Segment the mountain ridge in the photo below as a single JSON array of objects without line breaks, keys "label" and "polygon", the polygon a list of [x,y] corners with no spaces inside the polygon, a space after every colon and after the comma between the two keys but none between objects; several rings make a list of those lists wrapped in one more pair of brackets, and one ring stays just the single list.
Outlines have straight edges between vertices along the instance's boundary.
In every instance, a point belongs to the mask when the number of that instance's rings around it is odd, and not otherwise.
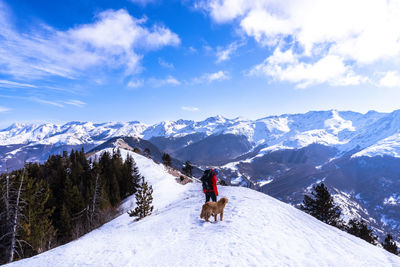
[{"label": "mountain ridge", "polygon": [[[263,147],[256,156],[261,156],[272,151],[284,149],[297,149],[316,143],[338,148],[339,156],[350,152],[354,157],[363,156],[375,156],[390,155],[396,157],[400,157],[400,128],[400,110],[389,113],[381,113],[374,111],[370,111],[364,114],[350,111],[327,110],[329,111],[311,111],[304,113],[276,115],[269,116],[254,120],[245,119],[240,117],[229,119],[219,115],[200,121],[187,120],[165,121],[150,125],[136,121],[124,122],[110,122],[98,123],[73,121],[63,124],[44,123],[40,124],[32,124],[16,123],[0,131],[0,172],[21,167],[25,161],[43,162],[51,153],[59,153],[63,150],[80,149],[90,150],[112,138],[124,136],[131,137],[138,137],[163,146],[175,157],[183,161],[189,159],[196,159],[201,164],[214,164],[207,158],[198,158],[193,151],[188,154],[186,148],[211,136],[226,135],[244,136],[249,144],[247,151],[240,149],[240,154],[250,153],[258,148]],[[228,145],[227,153],[235,157],[240,156],[234,147],[238,142],[234,141]],[[217,163],[226,162],[226,158],[217,158]]]},{"label": "mountain ridge", "polygon": [[[273,141],[278,144],[280,140],[272,140],[267,136],[277,137],[281,136],[292,141],[296,148],[303,146],[312,142],[324,142],[335,145],[344,137],[337,135],[343,131],[353,132],[361,130],[381,118],[397,112],[387,113],[382,113],[371,111],[364,114],[350,111],[327,110],[329,111],[310,111],[306,113],[286,114],[269,116],[254,120],[240,118],[228,119],[219,115],[200,121],[187,120],[165,121],[150,125],[136,121],[126,122],[111,122],[99,123],[74,121],[63,124],[46,123],[42,124],[24,124],[16,123],[0,131],[0,145],[25,144],[49,144],[60,143],[70,145],[86,143],[98,144],[113,137],[120,136],[136,136],[147,140],[153,137],[178,137],[201,132],[206,135],[233,134],[246,136],[254,145]],[[317,130],[323,130],[326,136],[318,136]],[[366,118],[367,123],[360,123],[361,118]],[[333,137],[339,140],[328,140]],[[353,124],[360,129],[354,129]],[[303,135],[296,135],[296,133],[303,133]],[[324,124],[330,121],[329,126]],[[306,140],[307,134],[310,140]],[[297,139],[298,144],[294,143]],[[284,133],[292,133],[287,135]]]}]

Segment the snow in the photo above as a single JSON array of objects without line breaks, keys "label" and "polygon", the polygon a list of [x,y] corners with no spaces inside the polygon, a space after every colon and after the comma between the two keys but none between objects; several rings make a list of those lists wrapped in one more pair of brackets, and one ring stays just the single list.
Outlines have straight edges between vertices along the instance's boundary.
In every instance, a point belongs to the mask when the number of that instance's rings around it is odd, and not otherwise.
[{"label": "snow", "polygon": [[316,129],[314,130],[306,131],[295,135],[295,136],[291,137],[286,144],[291,144],[289,145],[295,148],[299,148],[307,146],[311,144],[316,143],[326,145],[332,145],[341,144],[341,143],[337,136],[328,132],[325,130],[320,129]]},{"label": "snow", "polygon": [[325,120],[324,124],[325,128],[327,128],[335,134],[337,134],[342,131],[344,130],[355,131],[355,129],[352,124],[352,121],[343,119],[335,109],[333,112],[332,110],[332,118]]},{"label": "snow", "polygon": [[[333,194],[332,196],[336,205],[339,205],[341,209],[341,219],[345,221],[347,223],[352,219],[360,219],[364,217],[370,217],[370,216],[367,210],[362,207],[357,201],[356,202],[357,196],[356,195],[353,199],[352,194],[350,194],[346,193],[336,189],[337,194]],[[375,222],[374,218],[369,218],[372,219],[370,220]]]},{"label": "snow", "polygon": [[269,153],[274,151],[290,149],[294,149],[292,147],[281,145],[283,144],[278,144],[270,146],[269,146],[260,150],[260,154],[257,156],[262,156],[264,154]]},{"label": "snow", "polygon": [[237,176],[239,177],[233,178],[231,180],[231,184],[234,185],[241,185],[246,183],[244,178],[241,176]]},{"label": "snow", "polygon": [[258,186],[261,187],[272,182],[274,180],[273,177],[268,178],[270,179],[264,180],[259,180],[257,183]]},{"label": "snow", "polygon": [[383,205],[384,204],[385,205],[399,205],[400,203],[400,195],[396,194],[394,194],[389,197],[384,199]]},{"label": "snow", "polygon": [[353,159],[355,157],[369,156],[367,157],[381,156],[385,155],[400,158],[400,133],[396,134],[388,137],[382,140],[381,140],[375,144],[368,147],[352,155]]},{"label": "snow", "polygon": [[[169,174],[163,166],[137,154],[133,154],[140,171],[154,187],[154,200],[155,212],[137,223],[125,213],[99,228],[74,241],[31,258],[15,262],[10,266],[224,266],[400,266],[400,258],[362,240],[321,222],[291,206],[266,195],[246,188],[236,187],[219,187],[220,195],[230,199],[225,210],[224,221],[215,223],[204,222],[199,216],[204,197],[199,183],[191,183],[184,185],[177,184],[174,177]],[[129,208],[130,198],[123,205],[123,209]],[[131,152],[121,151],[124,156]]]}]

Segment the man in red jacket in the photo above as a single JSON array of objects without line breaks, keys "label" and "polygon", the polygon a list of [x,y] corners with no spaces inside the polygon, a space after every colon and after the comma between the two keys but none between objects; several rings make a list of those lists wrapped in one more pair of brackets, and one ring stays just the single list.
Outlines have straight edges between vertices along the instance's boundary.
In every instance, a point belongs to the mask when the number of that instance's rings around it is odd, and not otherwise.
[{"label": "man in red jacket", "polygon": [[208,185],[205,189],[203,185],[203,193],[205,193],[206,198],[206,202],[208,202],[210,201],[210,197],[215,203],[217,200],[218,193],[217,184],[217,179],[216,175],[218,175],[218,170],[216,169],[210,169],[210,170],[212,173],[211,185]]}]

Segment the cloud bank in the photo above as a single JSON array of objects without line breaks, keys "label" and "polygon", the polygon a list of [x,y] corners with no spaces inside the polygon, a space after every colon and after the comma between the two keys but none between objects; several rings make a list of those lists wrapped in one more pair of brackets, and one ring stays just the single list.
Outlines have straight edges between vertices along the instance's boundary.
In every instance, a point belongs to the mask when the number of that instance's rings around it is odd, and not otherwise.
[{"label": "cloud bank", "polygon": [[[290,0],[286,1],[270,0],[211,0],[197,2],[196,7],[205,10],[216,23],[231,23],[246,36],[252,38],[262,46],[274,51],[272,55],[266,58],[264,62],[254,67],[250,73],[266,75],[276,80],[295,83],[299,87],[306,87],[310,85],[325,83],[333,85],[353,85],[368,81],[378,67],[390,76],[393,71],[392,67],[399,67],[400,44],[400,2],[396,0]],[[277,61],[278,54],[287,54],[292,57],[289,61]]]},{"label": "cloud bank", "polygon": [[20,32],[14,27],[10,13],[6,6],[0,2],[0,73],[19,79],[23,78],[33,80],[51,76],[55,76],[74,79],[82,75],[82,71],[86,76],[91,70],[108,69],[120,69],[127,75],[139,72],[141,68],[140,63],[146,51],[159,49],[165,46],[176,46],[180,44],[180,37],[164,26],[155,25],[148,27],[145,19],[138,19],[132,16],[124,9],[116,10],[107,10],[97,14],[92,23],[76,26],[64,31],[57,30],[47,25],[35,25],[27,32]]}]

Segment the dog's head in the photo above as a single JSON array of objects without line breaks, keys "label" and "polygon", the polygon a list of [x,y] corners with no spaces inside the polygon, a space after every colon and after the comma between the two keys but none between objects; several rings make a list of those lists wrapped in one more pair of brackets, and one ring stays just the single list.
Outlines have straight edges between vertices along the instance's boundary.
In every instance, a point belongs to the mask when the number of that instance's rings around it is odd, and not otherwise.
[{"label": "dog's head", "polygon": [[226,205],[227,202],[228,204],[228,199],[225,197],[224,197],[220,199],[219,202],[224,205]]}]

